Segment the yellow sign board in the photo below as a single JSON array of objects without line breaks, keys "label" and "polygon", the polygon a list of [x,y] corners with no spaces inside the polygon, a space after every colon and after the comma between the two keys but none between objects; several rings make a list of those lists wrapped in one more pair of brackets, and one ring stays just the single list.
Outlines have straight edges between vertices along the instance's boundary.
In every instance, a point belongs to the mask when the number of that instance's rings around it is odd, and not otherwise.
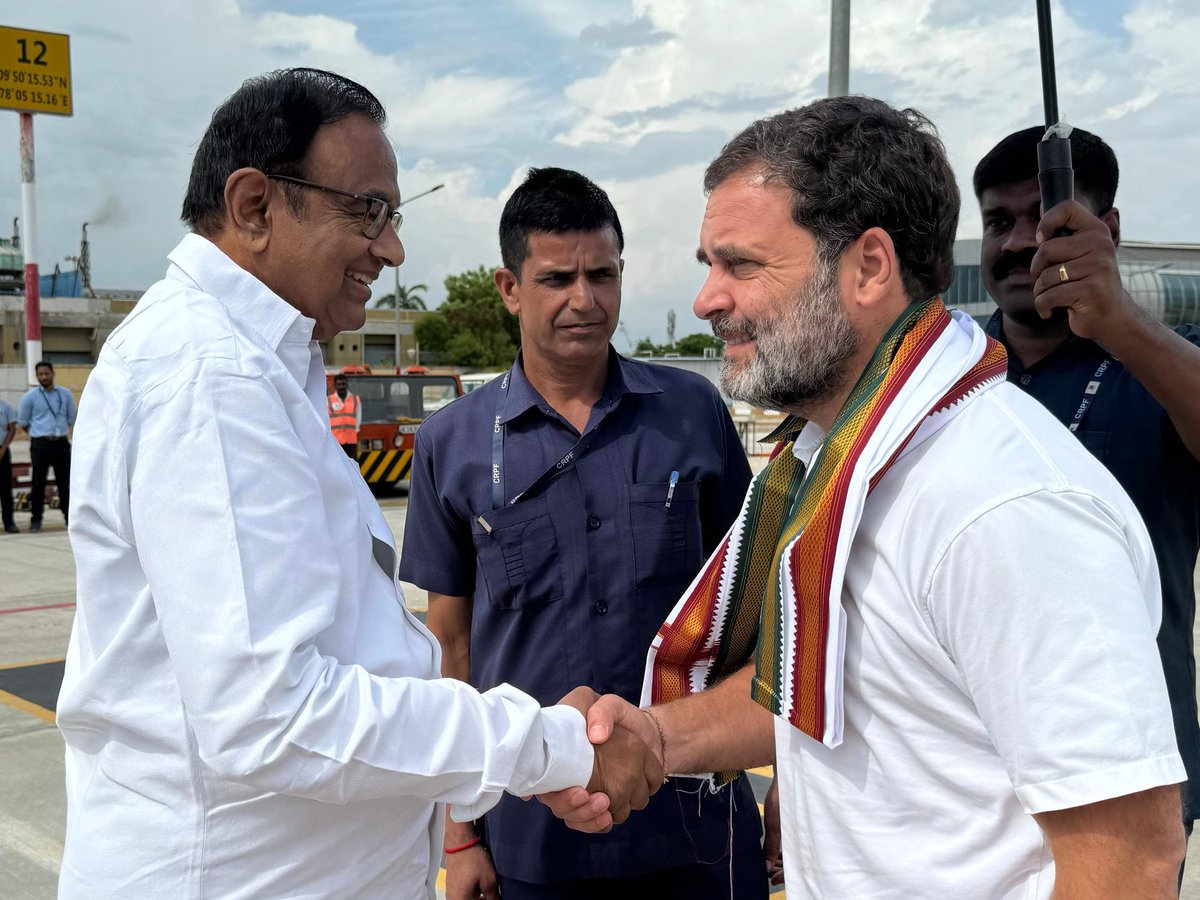
[{"label": "yellow sign board", "polygon": [[46,113],[69,116],[73,114],[70,70],[69,39],[67,35],[0,26],[0,108],[23,112]]}]

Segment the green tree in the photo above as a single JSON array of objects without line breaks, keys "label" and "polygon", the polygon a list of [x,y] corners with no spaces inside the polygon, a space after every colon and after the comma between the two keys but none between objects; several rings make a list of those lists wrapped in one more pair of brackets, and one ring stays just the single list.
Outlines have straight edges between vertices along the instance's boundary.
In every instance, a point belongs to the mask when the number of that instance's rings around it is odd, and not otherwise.
[{"label": "green tree", "polygon": [[694,333],[681,338],[676,344],[676,352],[683,356],[704,356],[704,351],[709,348],[716,350],[719,354],[723,347],[723,342],[710,333]]},{"label": "green tree", "polygon": [[399,296],[399,310],[416,310],[423,311],[427,309],[423,294],[429,289],[424,283],[418,283],[413,285],[400,285],[396,293],[390,293],[379,298],[373,306],[378,309],[397,309],[397,293]]},{"label": "green tree", "polygon": [[518,320],[508,312],[494,284],[494,270],[481,266],[474,269],[445,278],[446,299],[437,310],[416,323],[415,335],[420,344],[422,359],[446,365],[480,368],[507,367],[512,361],[520,341]]},{"label": "green tree", "polygon": [[638,357],[663,356],[670,354],[682,356],[704,356],[705,349],[714,347],[719,353],[724,343],[710,334],[698,333],[684,337],[673,345],[667,344],[657,344],[647,337],[638,341],[634,347],[633,355]]},{"label": "green tree", "polygon": [[664,347],[656,344],[647,337],[639,340],[634,347],[633,354],[636,357],[661,356],[665,351]]}]

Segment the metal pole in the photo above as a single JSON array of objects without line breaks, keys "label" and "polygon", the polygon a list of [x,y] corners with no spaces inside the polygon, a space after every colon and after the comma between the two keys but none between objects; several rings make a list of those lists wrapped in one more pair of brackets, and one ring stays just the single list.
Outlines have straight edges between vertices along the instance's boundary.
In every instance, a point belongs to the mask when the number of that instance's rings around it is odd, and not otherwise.
[{"label": "metal pole", "polygon": [[850,7],[850,0],[831,0],[830,62],[829,67],[828,97],[846,96],[849,92]]},{"label": "metal pole", "polygon": [[401,359],[401,315],[399,303],[399,290],[400,286],[399,267],[394,267],[395,281],[394,306],[395,316],[395,331],[394,354],[396,371],[399,375],[402,366]]},{"label": "metal pole", "polygon": [[437,191],[443,188],[445,184],[438,184],[426,190],[411,197],[402,200],[397,206],[402,206],[415,200]]},{"label": "metal pole", "polygon": [[1058,107],[1052,24],[1049,0],[1038,0],[1036,6],[1039,37],[1039,51],[1041,67],[1045,122],[1047,129],[1057,125],[1060,117]]},{"label": "metal pole", "polygon": [[37,241],[37,219],[35,189],[33,118],[31,113],[20,113],[20,159],[22,190],[22,218],[24,225],[22,244],[24,256],[24,275],[26,331],[25,352],[28,385],[33,386],[37,384],[35,367],[42,354],[38,265],[36,261]]},{"label": "metal pole", "polygon": [[[394,346],[395,364],[398,375],[402,367],[401,358],[401,310],[399,304],[399,290],[400,286],[399,267],[395,267],[395,292],[394,297],[395,319],[395,337]],[[401,201],[397,206],[402,206],[415,200],[442,189],[445,185],[440,183],[424,191]],[[415,364],[419,366],[419,357]]]}]

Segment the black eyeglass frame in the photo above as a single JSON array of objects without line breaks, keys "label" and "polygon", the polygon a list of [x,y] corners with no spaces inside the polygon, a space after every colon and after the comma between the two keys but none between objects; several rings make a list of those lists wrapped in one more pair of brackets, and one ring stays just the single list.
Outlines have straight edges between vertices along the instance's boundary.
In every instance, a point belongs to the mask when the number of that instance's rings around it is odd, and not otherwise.
[{"label": "black eyeglass frame", "polygon": [[403,215],[399,209],[391,209],[387,202],[377,197],[355,193],[286,175],[267,173],[267,177],[273,180],[282,181],[365,202],[368,206],[361,223],[361,229],[364,236],[373,240],[381,234],[385,225],[390,221],[392,229],[397,235],[403,222]]}]

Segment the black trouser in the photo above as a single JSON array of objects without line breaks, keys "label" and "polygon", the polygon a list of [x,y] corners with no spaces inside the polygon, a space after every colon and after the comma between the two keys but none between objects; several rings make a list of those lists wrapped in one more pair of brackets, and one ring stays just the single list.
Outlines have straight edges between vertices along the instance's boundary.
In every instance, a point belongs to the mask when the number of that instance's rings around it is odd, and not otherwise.
[{"label": "black trouser", "polygon": [[[1177,895],[1181,895],[1182,891],[1182,884],[1186,863],[1186,857],[1187,843],[1189,842],[1193,832],[1193,820],[1189,819],[1184,819],[1185,843],[1185,856],[1184,860],[1181,864],[1178,878],[1177,891]],[[1186,804],[1186,785],[1183,794],[1184,794],[1184,800]]]},{"label": "black trouser", "polygon": [[340,445],[349,458],[357,460],[357,443],[351,443]]},{"label": "black trouser", "polygon": [[30,506],[33,523],[40,523],[43,516],[46,480],[49,469],[53,466],[59,497],[60,508],[67,521],[69,506],[70,463],[70,444],[66,438],[34,437],[31,441],[32,476]]},{"label": "black trouser", "polygon": [[4,527],[15,525],[14,518],[14,508],[12,482],[11,450],[7,448],[0,458],[0,518]]},{"label": "black trouser", "polygon": [[751,828],[743,827],[739,824],[730,836],[730,843],[723,857],[707,863],[700,861],[637,876],[600,877],[546,884],[525,883],[498,873],[500,893],[504,900],[644,900],[671,900],[676,897],[691,900],[767,900],[769,890],[760,842],[761,831],[756,824]]}]

